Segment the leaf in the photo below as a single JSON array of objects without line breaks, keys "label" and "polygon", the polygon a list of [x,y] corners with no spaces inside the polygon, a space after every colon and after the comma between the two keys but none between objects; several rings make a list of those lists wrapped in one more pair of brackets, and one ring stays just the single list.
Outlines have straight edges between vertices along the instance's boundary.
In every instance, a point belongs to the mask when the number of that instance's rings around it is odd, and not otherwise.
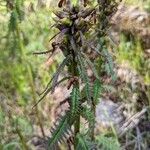
[{"label": "leaf", "polygon": [[77,135],[78,141],[77,150],[82,150],[80,149],[85,150],[90,150],[84,138],[81,134],[79,134]]},{"label": "leaf", "polygon": [[[33,105],[32,109],[36,106],[37,106],[39,102],[41,102],[46,95],[52,90],[52,86],[51,85],[48,89],[48,87],[51,83],[54,77],[53,75],[53,77],[49,83],[48,84],[46,88],[43,92],[42,94],[44,94],[36,103],[35,105],[34,103],[34,107]],[[69,77],[65,77],[56,83],[55,88],[57,86],[64,81],[72,77],[70,77],[69,75]]]},{"label": "leaf", "polygon": [[61,32],[56,33],[54,36],[52,36],[49,41],[50,42],[51,41],[58,36]]},{"label": "leaf", "polygon": [[91,93],[90,86],[90,82],[89,78],[87,74],[86,67],[85,63],[81,55],[80,54],[79,52],[78,55],[79,56],[77,56],[79,64],[78,68],[79,70],[80,75],[82,79],[85,83],[85,90],[87,99],[90,104],[91,104]]},{"label": "leaf", "polygon": [[86,107],[87,106],[82,106],[81,111],[81,115],[83,118],[89,122],[93,122],[95,120],[94,115],[90,108]]},{"label": "leaf", "polygon": [[48,145],[49,149],[53,149],[54,146],[59,143],[65,142],[65,140],[72,132],[70,127],[71,125],[69,123],[69,112],[68,110],[64,116],[60,116],[54,126],[51,131],[52,134],[50,139],[48,141]]},{"label": "leaf", "polygon": [[65,29],[62,29],[60,34],[58,36],[56,40],[57,43],[62,43],[62,41],[66,38],[64,37],[68,34],[66,33],[70,30],[67,28],[63,28]]},{"label": "leaf", "polygon": [[66,3],[66,0],[60,0],[58,4],[58,7],[62,8],[60,7],[64,6],[62,5]]},{"label": "leaf", "polygon": [[91,16],[91,13],[96,9],[94,8],[87,8],[86,11],[85,9],[83,13],[82,11],[79,15],[80,17],[85,18],[89,16],[90,14]]},{"label": "leaf", "polygon": [[[57,73],[58,72],[56,72],[48,83],[46,87],[42,93],[40,93],[40,95],[44,94],[48,89],[50,85],[55,77]],[[65,78],[61,80],[63,81],[59,81],[57,84],[57,85],[64,81],[65,80],[70,78],[70,76],[69,77],[65,77]],[[68,54],[66,57],[69,56]],[[62,65],[58,66],[61,67],[61,66]],[[64,60],[65,62],[65,59]],[[62,63],[63,63],[63,62],[62,61]],[[57,69],[57,71],[58,71],[58,70]],[[50,90],[49,89],[49,91],[50,91]]]},{"label": "leaf", "polygon": [[96,69],[94,65],[85,53],[81,53],[82,55],[85,59],[92,70],[92,72],[93,72],[95,77],[99,80],[100,80],[99,77],[99,76]]},{"label": "leaf", "polygon": [[55,89],[56,85],[59,75],[67,64],[71,57],[71,55],[68,55],[63,61],[58,68],[55,74],[52,82],[52,86],[51,93],[53,93]]},{"label": "leaf", "polygon": [[53,76],[50,80],[46,86],[46,88],[38,95],[43,95],[48,89],[53,80],[54,76],[53,74]]},{"label": "leaf", "polygon": [[117,80],[116,79],[116,75],[113,69],[114,69],[114,66],[112,58],[108,51],[109,50],[104,49],[103,51],[106,61],[105,68],[109,76],[110,74],[111,76],[113,81]]},{"label": "leaf", "polygon": [[71,119],[74,119],[77,113],[78,113],[79,107],[79,106],[80,92],[78,87],[75,86],[72,91],[71,94],[71,104],[70,102],[71,108],[70,109],[71,115]]},{"label": "leaf", "polygon": [[68,13],[61,11],[54,11],[53,13],[60,19],[67,18],[68,14]]},{"label": "leaf", "polygon": [[81,109],[80,113],[83,118],[87,121],[88,125],[87,135],[93,139],[94,135],[94,130],[96,121],[95,123],[95,106],[90,108],[85,105],[81,107]]},{"label": "leaf", "polygon": [[101,84],[99,80],[95,80],[93,88],[93,97],[95,104],[98,104],[98,99],[101,93],[102,89]]},{"label": "leaf", "polygon": [[76,150],[93,150],[97,147],[95,147],[95,143],[91,141],[86,138],[86,135],[83,135],[79,133],[77,134],[78,144]]}]

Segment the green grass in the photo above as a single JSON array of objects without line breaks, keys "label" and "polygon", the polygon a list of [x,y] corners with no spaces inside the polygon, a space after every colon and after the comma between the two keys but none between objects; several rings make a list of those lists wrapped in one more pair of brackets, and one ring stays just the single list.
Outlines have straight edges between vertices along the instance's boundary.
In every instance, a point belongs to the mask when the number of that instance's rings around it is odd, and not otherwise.
[{"label": "green grass", "polygon": [[[39,117],[43,120],[44,116],[43,115],[43,103],[38,105],[38,111],[40,115],[38,117],[36,111],[31,108],[39,98],[38,94],[45,88],[49,79],[52,75],[55,70],[57,65],[61,60],[61,55],[54,58],[55,62],[48,66],[45,65],[45,61],[48,56],[37,56],[32,54],[33,52],[38,51],[43,51],[49,49],[49,40],[55,33],[50,31],[50,27],[53,22],[51,18],[51,11],[47,9],[40,10],[26,14],[24,19],[19,25],[21,38],[20,41],[23,48],[22,53],[17,37],[15,39],[12,31],[9,35],[8,28],[10,13],[2,6],[0,9],[0,18],[2,18],[2,22],[0,25],[0,50],[1,48],[0,57],[0,97],[4,96],[0,100],[0,150],[2,146],[4,150],[13,149],[17,147],[25,147],[27,140],[29,140],[39,127],[39,120],[36,118]],[[45,102],[50,109],[52,103],[49,102],[48,98]],[[50,126],[50,122],[46,123]],[[30,115],[31,112],[34,115]]]},{"label": "green grass", "polygon": [[122,38],[120,45],[116,54],[117,55],[117,59],[120,63],[127,62],[138,72],[143,79],[146,85],[150,85],[150,74],[149,67],[150,63],[148,58],[147,60],[145,57],[144,50],[143,50],[139,40],[134,41],[136,42],[130,41],[127,42],[125,37],[123,36],[121,36],[121,40]]}]

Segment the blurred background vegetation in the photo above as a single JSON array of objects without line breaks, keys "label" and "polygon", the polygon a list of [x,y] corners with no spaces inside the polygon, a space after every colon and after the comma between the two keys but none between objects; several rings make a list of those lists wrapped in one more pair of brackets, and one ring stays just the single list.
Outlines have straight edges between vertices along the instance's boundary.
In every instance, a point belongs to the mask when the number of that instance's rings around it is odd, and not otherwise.
[{"label": "blurred background vegetation", "polygon": [[[31,149],[29,142],[30,139],[35,136],[44,136],[48,134],[52,120],[51,115],[51,110],[54,104],[50,95],[32,110],[32,106],[35,104],[39,97],[39,93],[45,88],[50,78],[57,68],[58,63],[61,61],[61,55],[58,55],[49,60],[46,55],[40,56],[33,55],[33,52],[38,51],[42,51],[50,49],[49,40],[56,32],[50,28],[52,27],[54,14],[51,12],[57,8],[57,1],[47,0],[1,0],[0,3],[0,149],[8,150],[23,149]],[[145,59],[145,52],[139,39],[135,37],[136,40],[128,40],[122,33],[120,36],[120,43],[119,48],[115,51],[116,61],[121,64],[127,61],[131,67],[135,69],[143,79],[145,85],[150,86],[150,58]],[[150,12],[150,0],[126,0],[126,5],[131,6],[139,6],[142,11]],[[149,88],[146,92],[150,99]]]}]

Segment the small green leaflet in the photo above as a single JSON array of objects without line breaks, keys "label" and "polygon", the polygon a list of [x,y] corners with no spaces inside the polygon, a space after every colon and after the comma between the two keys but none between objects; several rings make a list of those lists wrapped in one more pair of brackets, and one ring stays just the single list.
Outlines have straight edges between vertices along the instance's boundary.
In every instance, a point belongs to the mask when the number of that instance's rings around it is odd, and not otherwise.
[{"label": "small green leaflet", "polygon": [[116,79],[116,75],[113,69],[114,69],[114,66],[112,58],[107,49],[104,49],[103,51],[106,61],[105,68],[109,76],[110,74],[111,76],[113,81],[117,80]]},{"label": "small green leaflet", "polygon": [[52,83],[52,88],[51,92],[53,93],[55,89],[56,86],[55,86],[57,82],[59,75],[62,71],[70,59],[71,57],[71,55],[68,55],[63,61],[58,68],[57,71],[54,76]]},{"label": "small green leaflet", "polygon": [[77,150],[90,150],[90,147],[88,146],[84,136],[80,134],[78,134],[77,137],[78,141],[79,141],[77,146]]},{"label": "small green leaflet", "polygon": [[78,112],[79,108],[79,104],[80,94],[79,88],[76,86],[75,86],[72,91],[71,94],[71,110],[70,108],[71,115],[71,119],[75,119],[74,118]]},{"label": "small green leaflet", "polygon": [[82,55],[83,56],[90,67],[92,71],[93,72],[95,77],[98,79],[99,79],[99,76],[96,69],[94,65],[85,53],[81,53]]},{"label": "small green leaflet", "polygon": [[78,144],[76,150],[95,150],[96,148],[96,143],[87,138],[86,135],[81,135],[83,134],[78,133],[76,138],[78,139]]},{"label": "small green leaflet", "polygon": [[93,122],[94,120],[94,115],[90,108],[86,107],[87,106],[82,106],[81,111],[82,109],[81,114],[81,116],[86,120],[89,122]]},{"label": "small green leaflet", "polygon": [[52,133],[51,137],[48,142],[48,146],[50,150],[54,148],[53,147],[57,144],[64,142],[64,141],[71,132],[71,130],[69,122],[69,111],[67,111],[65,115],[66,116],[60,116],[58,120],[59,123],[57,125],[56,123],[53,129],[52,127]]},{"label": "small green leaflet", "polygon": [[80,54],[79,52],[78,55],[79,67],[78,65],[79,72],[83,81],[85,82],[85,90],[86,96],[88,100],[89,103],[91,103],[91,93],[90,86],[90,82],[89,78],[87,74],[86,67],[85,63],[81,55]]},{"label": "small green leaflet", "polygon": [[95,80],[93,87],[93,95],[94,103],[97,104],[98,104],[99,100],[98,102],[98,99],[102,91],[102,87],[100,81],[99,80]]},{"label": "small green leaflet", "polygon": [[[48,89],[48,86],[46,90],[44,90],[43,94],[42,92],[43,96],[36,102],[32,108],[32,109],[37,106],[39,102],[41,102],[46,95],[52,90],[52,89],[51,85]],[[55,88],[57,86],[64,81],[70,78],[70,75],[69,77],[65,77],[63,78],[55,84]]]}]

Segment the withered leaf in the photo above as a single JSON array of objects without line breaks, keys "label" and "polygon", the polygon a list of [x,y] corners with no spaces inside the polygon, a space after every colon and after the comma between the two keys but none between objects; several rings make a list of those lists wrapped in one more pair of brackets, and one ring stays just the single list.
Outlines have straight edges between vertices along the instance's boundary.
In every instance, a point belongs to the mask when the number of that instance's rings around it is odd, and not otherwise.
[{"label": "withered leaf", "polygon": [[60,19],[64,19],[63,18],[67,17],[68,13],[60,11],[54,11],[56,12],[52,12]]},{"label": "withered leaf", "polygon": [[82,12],[78,15],[83,18],[85,18],[89,16],[95,9],[93,8],[89,8],[87,9],[83,12]]},{"label": "withered leaf", "polygon": [[59,6],[60,8],[64,5],[62,4],[66,4],[66,0],[60,0],[58,4],[58,8]]}]

